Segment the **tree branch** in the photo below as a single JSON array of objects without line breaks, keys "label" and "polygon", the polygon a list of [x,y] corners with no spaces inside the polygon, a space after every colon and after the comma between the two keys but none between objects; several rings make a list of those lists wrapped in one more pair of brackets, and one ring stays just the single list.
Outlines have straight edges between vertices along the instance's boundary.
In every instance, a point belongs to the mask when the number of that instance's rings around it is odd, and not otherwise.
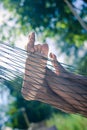
[{"label": "tree branch", "polygon": [[82,27],[87,31],[87,25],[85,23],[77,13],[69,2],[68,0],[64,0],[64,1],[67,5],[71,11],[77,19]]}]

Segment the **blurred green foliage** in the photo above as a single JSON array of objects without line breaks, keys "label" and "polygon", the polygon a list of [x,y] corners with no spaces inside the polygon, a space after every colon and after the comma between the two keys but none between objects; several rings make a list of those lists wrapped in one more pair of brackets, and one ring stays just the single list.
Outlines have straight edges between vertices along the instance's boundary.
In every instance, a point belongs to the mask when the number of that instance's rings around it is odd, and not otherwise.
[{"label": "blurred green foliage", "polygon": [[[78,48],[82,47],[84,43],[87,39],[87,33],[81,26],[77,20],[73,15],[68,7],[64,1],[65,0],[31,0],[0,0],[1,3],[3,3],[4,7],[8,9],[12,14],[11,18],[9,18],[9,21],[15,21],[15,24],[11,27],[6,23],[1,26],[0,31],[1,35],[4,31],[4,29],[8,31],[8,36],[6,37],[6,35],[2,35],[2,39],[4,40],[7,38],[10,41],[14,41],[15,37],[20,35],[20,33],[26,33],[32,30],[32,29],[36,31],[44,39],[47,37],[51,37],[57,41],[57,46],[61,48],[62,52],[66,52],[68,56],[72,51],[72,48],[74,48],[75,61],[79,60],[78,61],[78,64],[79,68],[84,70],[83,71],[85,72],[87,68],[87,53],[85,53],[83,57],[82,57],[78,60],[79,57],[78,52]],[[17,128],[23,129],[27,128],[27,127],[23,114],[20,110],[21,108],[25,108],[26,112],[27,115],[30,122],[38,122],[46,119],[49,118],[54,110],[52,107],[46,104],[41,103],[37,101],[29,101],[31,102],[26,101],[21,97],[20,92],[21,87],[22,83],[22,79],[20,77],[16,77],[13,81],[5,82],[5,84],[10,90],[11,94],[15,97],[16,97],[15,101],[11,104],[9,106],[9,110],[7,114],[11,117],[10,123],[7,125],[11,125],[14,128],[19,127]],[[48,121],[48,125],[53,125],[53,123],[61,130],[66,130],[64,129],[71,130],[86,130],[87,128],[86,124],[87,120],[86,119],[79,116],[72,115],[68,116],[55,115],[52,119]],[[76,8],[74,4],[77,0],[69,0],[69,1],[77,12],[79,11],[79,14],[86,24],[87,22],[86,20],[85,22],[85,17],[87,17],[87,0],[81,0],[83,1],[82,8],[78,9]],[[18,90],[15,88],[19,88],[19,90]],[[18,93],[15,91],[16,89]],[[20,26],[15,26],[18,25]]]},{"label": "blurred green foliage", "polygon": [[66,115],[66,116],[58,114],[56,115],[54,114],[52,118],[49,120],[47,120],[47,125],[50,126],[55,125],[56,126],[58,130],[87,130],[87,118],[83,117],[79,115],[73,115],[75,114],[70,115]]},{"label": "blurred green foliage", "polygon": [[[74,44],[78,47],[81,46],[86,39],[87,37],[87,33],[81,26],[78,21],[71,12],[70,10],[64,1],[65,0],[39,0],[35,1],[27,0],[0,0],[4,5],[6,9],[7,8],[12,12],[13,10],[13,14],[14,18],[17,17],[16,24],[19,23],[21,26],[21,31],[26,32],[32,29],[33,29],[37,32],[39,32],[43,34],[42,38],[43,37],[45,38],[48,36],[54,37],[55,36],[59,36],[65,43]],[[80,13],[79,14],[86,24],[87,22],[85,19],[87,12],[87,2],[86,0],[82,0],[83,2],[82,7],[79,9],[76,8],[74,3],[78,0],[69,0],[69,1],[73,6],[76,11]]]},{"label": "blurred green foliage", "polygon": [[21,95],[22,79],[22,78],[18,76],[18,77],[15,78],[15,79],[7,81],[6,80],[4,84],[10,89],[11,96],[12,94],[15,98],[14,102],[9,105],[9,110],[7,114],[9,115],[11,120],[9,121],[11,122],[7,123],[7,125],[12,126],[14,128],[18,128],[23,129],[27,128],[26,120],[25,119],[23,115],[23,112],[20,110],[23,108],[25,108],[25,111],[27,115],[28,119],[30,123],[33,122],[39,122],[49,118],[49,116],[50,118],[54,110],[50,105],[45,104],[38,101],[27,101],[24,99],[23,98]]},{"label": "blurred green foliage", "polygon": [[84,58],[83,56],[80,60],[79,58],[78,65],[79,63],[78,68],[81,72],[83,74],[81,75],[87,76],[87,52],[86,51]]}]

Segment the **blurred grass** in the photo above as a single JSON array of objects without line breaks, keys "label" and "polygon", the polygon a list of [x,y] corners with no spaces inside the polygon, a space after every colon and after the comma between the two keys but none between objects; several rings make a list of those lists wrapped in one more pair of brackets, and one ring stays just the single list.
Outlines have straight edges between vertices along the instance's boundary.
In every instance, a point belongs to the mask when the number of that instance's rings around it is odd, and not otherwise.
[{"label": "blurred grass", "polygon": [[83,117],[79,115],[73,115],[75,114],[68,115],[54,114],[56,115],[52,115],[54,116],[49,120],[46,121],[48,127],[55,125],[58,130],[87,130],[87,118]]}]

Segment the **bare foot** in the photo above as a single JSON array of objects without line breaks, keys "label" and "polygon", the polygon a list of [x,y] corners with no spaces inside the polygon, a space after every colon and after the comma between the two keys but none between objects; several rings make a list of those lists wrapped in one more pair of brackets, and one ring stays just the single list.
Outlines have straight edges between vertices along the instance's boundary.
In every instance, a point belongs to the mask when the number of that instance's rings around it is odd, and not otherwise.
[{"label": "bare foot", "polygon": [[54,72],[58,75],[61,76],[62,74],[63,77],[67,76],[67,74],[66,76],[67,72],[61,65],[57,60],[57,58],[55,54],[51,53],[50,52],[50,56],[52,64],[55,70]]},{"label": "bare foot", "polygon": [[[75,100],[74,93],[71,92],[76,91],[76,86],[74,90],[74,87],[73,88],[71,82],[72,81],[67,80],[68,77],[69,79],[69,74],[68,73],[60,64],[57,60],[56,56],[55,55],[51,53],[50,56],[52,60],[53,67],[55,68],[55,74],[57,75],[57,79],[55,75],[53,78],[52,78],[50,83],[52,84],[48,85],[51,87],[52,91],[56,93],[58,95],[60,95],[60,97],[64,98],[67,103],[70,104],[71,104],[72,108],[74,108],[75,106],[75,109],[77,104],[78,106],[78,108],[82,110],[86,110],[83,108],[83,106],[84,105],[77,101],[80,99],[82,98],[78,95],[77,99],[79,99],[77,100]],[[74,85],[74,84],[73,82],[73,87]]]},{"label": "bare foot", "polygon": [[[29,37],[29,41],[27,45],[27,51],[28,56],[26,60],[25,66],[25,70],[24,77],[23,86],[21,91],[23,96],[26,100],[38,100],[52,105],[63,110],[64,105],[66,106],[65,109],[67,111],[71,111],[72,109],[72,107],[64,101],[64,99],[59,96],[57,92],[57,95],[55,90],[51,90],[54,89],[54,86],[50,87],[49,88],[48,83],[45,77],[46,75],[46,69],[47,59],[46,59],[48,55],[48,51],[49,49],[47,44],[41,45],[36,45],[36,46],[34,45],[35,39],[35,35],[33,32]],[[56,66],[57,62],[58,61],[54,58],[56,58],[55,56],[51,55],[51,59],[52,58],[56,60],[55,64],[54,62],[52,62],[56,70],[56,74],[60,74],[58,73],[60,72],[58,66]],[[48,78],[48,81],[52,80],[51,79],[51,77],[50,77],[53,73],[50,71],[51,72]]]},{"label": "bare foot", "polygon": [[34,45],[35,41],[35,34],[33,33],[32,32],[29,36],[29,40],[27,46],[28,58],[26,59],[25,68],[25,72],[23,84],[22,93],[23,97],[28,100],[34,100],[38,94],[37,94],[40,88],[41,88],[42,93],[44,91],[45,93],[46,89],[43,87],[45,83],[44,82],[45,75],[46,69],[47,60],[46,58],[48,55],[48,51],[49,49],[47,44],[39,45],[41,44],[37,45]]}]

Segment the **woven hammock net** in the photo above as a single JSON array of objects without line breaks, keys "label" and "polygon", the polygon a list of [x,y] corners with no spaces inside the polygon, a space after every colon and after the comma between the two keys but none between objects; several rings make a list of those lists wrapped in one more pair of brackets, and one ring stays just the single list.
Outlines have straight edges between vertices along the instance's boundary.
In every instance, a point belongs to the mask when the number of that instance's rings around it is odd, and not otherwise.
[{"label": "woven hammock net", "polygon": [[[4,43],[1,40],[0,45],[0,82],[4,83],[5,80],[6,82],[14,80],[16,77],[20,77],[21,78],[23,82],[21,86],[17,85],[19,84],[19,80],[12,84],[10,89],[14,89],[13,90],[18,92],[18,94],[23,95],[21,96],[27,100],[37,100],[42,102],[47,103],[55,107],[68,113],[78,113],[83,115],[87,117],[87,80],[83,84],[81,83],[79,78],[75,78],[75,79],[77,82],[78,83],[74,83],[74,79],[68,78],[63,74],[65,76],[60,75],[58,76],[54,73],[55,69],[51,63],[51,59],[47,59],[47,58],[37,53],[36,54],[30,53],[26,54],[28,53],[26,51],[16,47],[12,47],[11,45]],[[65,69],[65,70],[78,74],[84,75],[85,74],[75,67],[66,64],[60,63],[58,64],[61,64]],[[48,63],[46,66],[46,62],[48,61]],[[26,65],[25,67],[25,63],[27,63]],[[26,74],[25,72],[27,72],[27,76]],[[28,61],[28,62],[25,61],[29,60]],[[87,78],[85,75],[86,78],[86,80]],[[50,83],[49,81],[50,78]],[[27,56],[28,54],[28,58]]]}]

